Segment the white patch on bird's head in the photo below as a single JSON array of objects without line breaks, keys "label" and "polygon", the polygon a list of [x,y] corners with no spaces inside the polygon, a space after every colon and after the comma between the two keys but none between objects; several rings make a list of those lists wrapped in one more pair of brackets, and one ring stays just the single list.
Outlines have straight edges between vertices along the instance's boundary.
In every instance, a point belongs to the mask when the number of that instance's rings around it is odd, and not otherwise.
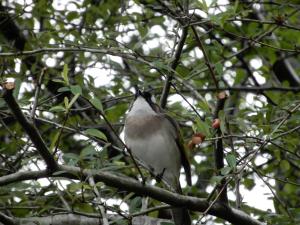
[{"label": "white patch on bird's head", "polygon": [[156,114],[156,113],[149,104],[142,96],[138,96],[134,102],[129,113],[129,115],[152,115]]},{"label": "white patch on bird's head", "polygon": [[156,100],[153,95],[151,97],[151,101],[154,103],[156,103]]}]

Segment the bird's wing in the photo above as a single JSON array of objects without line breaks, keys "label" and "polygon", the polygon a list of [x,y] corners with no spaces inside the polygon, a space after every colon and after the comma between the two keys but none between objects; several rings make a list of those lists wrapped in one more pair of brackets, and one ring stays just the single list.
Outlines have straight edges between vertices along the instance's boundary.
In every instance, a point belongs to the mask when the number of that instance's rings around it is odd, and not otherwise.
[{"label": "bird's wing", "polygon": [[191,185],[191,171],[190,162],[189,162],[185,146],[184,147],[184,142],[180,131],[179,126],[175,120],[173,118],[166,114],[164,114],[164,116],[170,123],[175,129],[176,133],[175,134],[175,140],[177,145],[180,152],[181,158],[181,162],[184,168],[186,176],[187,183],[190,187]]}]

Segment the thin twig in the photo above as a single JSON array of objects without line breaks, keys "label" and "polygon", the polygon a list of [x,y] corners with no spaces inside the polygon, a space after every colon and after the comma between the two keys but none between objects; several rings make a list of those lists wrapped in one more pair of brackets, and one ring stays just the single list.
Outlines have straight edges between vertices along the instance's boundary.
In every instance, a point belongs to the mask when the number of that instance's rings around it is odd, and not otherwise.
[{"label": "thin twig", "polygon": [[32,120],[34,120],[35,116],[35,112],[38,104],[38,98],[42,82],[46,69],[47,68],[42,68],[42,70],[36,86],[35,97],[34,95],[34,100],[32,108],[31,115]]},{"label": "thin twig", "polygon": [[136,55],[131,53],[116,51],[109,49],[102,49],[90,48],[78,46],[77,48],[75,47],[62,47],[44,48],[26,51],[18,52],[10,52],[0,53],[0,58],[5,57],[11,57],[26,56],[30,56],[38,54],[43,54],[61,52],[69,52],[73,53],[88,52],[96,54],[101,54],[117,56],[131,60],[138,61],[145,64],[152,66],[151,63]]},{"label": "thin twig", "polygon": [[98,190],[97,185],[96,187],[94,179],[91,175],[91,177],[89,177],[89,184],[92,186],[97,199],[97,201],[100,211],[102,217],[102,221],[103,225],[109,225],[109,224],[106,214],[105,209],[101,204],[101,196],[99,191]]},{"label": "thin twig", "polygon": [[184,95],[180,93],[180,92],[172,82],[171,85],[176,92],[176,93],[180,95],[184,100],[191,108],[196,114],[199,118],[200,119],[203,121],[206,119],[198,113],[198,112],[192,104],[186,99]]},{"label": "thin twig", "polygon": [[[174,71],[175,71],[177,66],[178,66],[182,51],[184,45],[188,32],[188,27],[184,27],[182,30],[182,34],[178,44],[177,47],[174,57],[171,63],[170,68]],[[169,73],[168,72],[166,79],[162,93],[160,100],[160,106],[163,108],[165,108],[167,103],[167,99],[170,91],[171,83],[171,82],[173,78],[173,74]]]},{"label": "thin twig", "polygon": [[263,182],[269,189],[273,195],[275,199],[282,207],[288,216],[292,221],[294,220],[292,214],[290,213],[288,207],[287,209],[287,205],[284,204],[282,200],[281,200],[273,189],[271,185],[266,181],[263,178],[261,174],[257,169],[256,171],[256,168],[250,165],[247,165],[251,168],[252,168]]},{"label": "thin twig", "polygon": [[219,88],[219,86],[213,66],[210,61],[206,51],[200,39],[194,26],[191,26],[197,43],[198,45],[198,46],[202,52],[207,66],[213,79],[215,85],[218,90]]},{"label": "thin twig", "polygon": [[219,192],[216,197],[210,204],[207,208],[203,213],[202,217],[198,220],[196,224],[199,224],[201,221],[206,215],[213,206],[217,201],[220,197],[224,191],[224,190],[227,186],[231,180],[233,178],[229,179],[228,179],[224,185],[223,184],[222,189],[219,190]]},{"label": "thin twig", "polygon": [[67,110],[66,115],[64,119],[63,123],[60,130],[59,131],[58,137],[55,144],[55,148],[52,154],[54,156],[55,156],[58,150],[59,145],[62,135],[64,129],[66,125],[68,118],[69,118],[70,110]]}]

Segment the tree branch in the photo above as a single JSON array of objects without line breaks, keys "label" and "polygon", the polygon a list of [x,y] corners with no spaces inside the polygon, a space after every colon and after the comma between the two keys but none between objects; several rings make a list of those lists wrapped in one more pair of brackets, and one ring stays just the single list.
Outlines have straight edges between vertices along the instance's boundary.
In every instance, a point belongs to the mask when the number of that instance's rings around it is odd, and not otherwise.
[{"label": "tree branch", "polygon": [[[20,225],[18,224],[27,225],[37,224],[42,225],[50,225],[48,224],[55,225],[67,224],[78,225],[100,225],[98,224],[105,225],[96,217],[91,217],[84,215],[78,215],[70,213],[66,213],[64,214],[54,215],[39,217],[17,218],[10,218],[8,217],[12,223],[4,223],[2,224],[9,225]],[[170,220],[163,219],[150,217],[148,216],[137,216],[139,217],[134,217],[131,222],[132,225],[149,224],[156,224],[158,225],[164,223],[162,222],[169,223],[170,223]],[[2,225],[1,216],[1,212],[0,215],[0,225]],[[117,221],[121,218],[116,218]],[[6,217],[8,216],[3,215]]]},{"label": "tree branch", "polygon": [[[50,171],[54,171],[57,170],[57,164],[55,160],[49,151],[40,134],[36,127],[35,128],[34,124],[28,121],[21,110],[13,95],[13,89],[14,84],[9,83],[5,83],[3,87],[4,89],[3,93],[3,97],[8,106],[16,119],[28,135],[35,146],[37,150],[44,160],[47,166]],[[13,85],[12,87],[8,85]]]},{"label": "tree branch", "polygon": [[197,42],[199,48],[202,52],[205,60],[205,62],[208,68],[213,79],[215,85],[217,89],[219,88],[218,79],[217,81],[216,75],[214,71],[214,68],[210,61],[206,51],[200,39],[194,26],[192,26],[192,30],[194,34],[196,42]]},{"label": "tree branch", "polygon": [[26,39],[26,38],[22,33],[17,25],[14,20],[7,11],[5,7],[0,3],[0,22],[1,32],[7,40],[12,42],[15,48],[19,50],[23,50],[25,45]]},{"label": "tree branch", "polygon": [[28,56],[45,53],[56,53],[61,51],[64,52],[70,52],[74,53],[79,52],[88,52],[96,54],[104,54],[108,55],[119,56],[119,57],[131,60],[135,60],[148,65],[153,66],[149,62],[138,56],[134,54],[121,52],[108,49],[100,49],[77,46],[78,47],[64,47],[66,48],[61,47],[55,48],[56,47],[50,48],[41,48],[33,50],[16,52],[6,52],[0,53],[0,58],[5,57],[11,57]]},{"label": "tree branch", "polygon": [[[182,34],[178,44],[177,47],[175,54],[170,66],[172,70],[176,70],[177,65],[178,66],[182,51],[184,45],[188,32],[188,27],[184,27],[182,31]],[[167,103],[167,99],[170,91],[171,83],[171,82],[173,78],[173,74],[169,73],[167,76],[163,90],[160,100],[160,106],[163,108],[165,108]]]},{"label": "tree branch", "polygon": [[[96,182],[102,182],[109,186],[119,188],[136,193],[136,194],[145,195],[157,200],[173,206],[185,206],[190,210],[203,212],[210,206],[206,199],[180,195],[158,187],[148,185],[144,185],[131,178],[118,174],[113,174],[109,172],[104,172],[100,170],[94,170],[82,169],[78,167],[62,166],[58,166],[58,172],[50,175],[54,177],[61,177],[75,179],[79,177],[84,180],[85,178],[93,176]],[[207,213],[236,224],[251,225],[264,225],[262,223],[243,212],[220,203],[215,203]],[[46,170],[31,172],[33,171],[19,172],[5,176],[0,177],[0,185],[4,185],[16,182],[21,181],[46,177],[49,175]]]},{"label": "tree branch", "polygon": [[[224,153],[223,142],[222,138],[217,138],[215,145],[214,154],[215,160],[215,164],[218,175],[220,174],[221,169],[225,168],[224,167]],[[225,93],[226,92],[220,92],[217,99],[217,103],[213,116],[214,121],[220,117],[218,115],[220,111],[224,109],[224,105],[227,97]],[[227,190],[226,185],[226,181],[227,180],[223,179],[217,189],[222,194],[219,194],[219,200],[224,203],[228,204]],[[222,136],[222,132],[219,125],[216,129],[216,137],[220,137]]]},{"label": "tree branch", "polygon": [[[230,87],[223,87],[217,88],[213,87],[201,88],[196,88],[195,90],[199,92],[204,92],[204,93],[208,92],[223,91],[229,91],[242,92],[259,93],[263,91],[283,92],[300,92],[300,86],[296,87],[283,87],[265,86],[234,86]],[[183,89],[182,92],[190,92],[190,90],[188,89]]]},{"label": "tree branch", "polygon": [[0,212],[0,224],[9,225],[15,225],[15,223],[13,219]]}]

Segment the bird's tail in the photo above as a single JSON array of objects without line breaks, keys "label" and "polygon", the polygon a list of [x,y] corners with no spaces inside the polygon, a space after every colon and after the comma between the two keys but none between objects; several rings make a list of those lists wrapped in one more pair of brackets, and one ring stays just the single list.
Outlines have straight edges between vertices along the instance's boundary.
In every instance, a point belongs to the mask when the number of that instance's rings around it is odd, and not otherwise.
[{"label": "bird's tail", "polygon": [[172,208],[172,214],[175,225],[191,225],[191,219],[188,211],[185,207],[182,207],[178,208]]},{"label": "bird's tail", "polygon": [[[191,220],[189,212],[187,208],[185,207],[175,207],[177,208],[172,208],[172,215],[175,225],[191,225]],[[176,191],[177,193],[182,194],[182,190],[179,182],[175,185],[177,186]]]}]

